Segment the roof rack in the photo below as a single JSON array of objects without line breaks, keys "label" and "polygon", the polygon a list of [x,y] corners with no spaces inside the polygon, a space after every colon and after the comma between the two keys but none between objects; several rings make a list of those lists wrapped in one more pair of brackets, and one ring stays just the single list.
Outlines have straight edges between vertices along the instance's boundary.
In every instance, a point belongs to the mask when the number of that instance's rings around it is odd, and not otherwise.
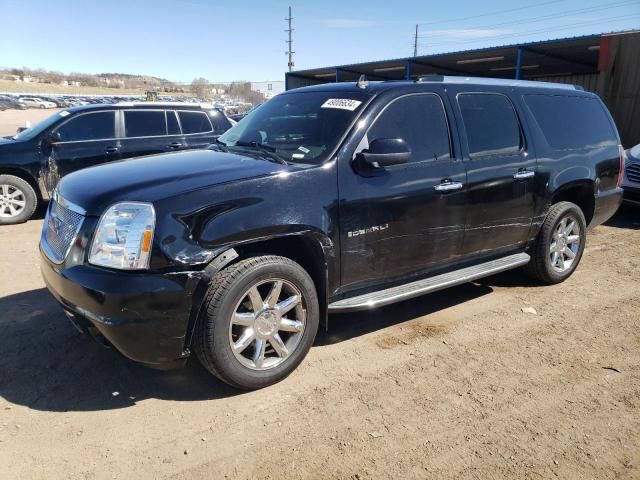
[{"label": "roof rack", "polygon": [[519,86],[534,86],[540,88],[546,88],[574,90],[584,91],[583,87],[578,85],[526,80],[504,79],[480,77],[456,76],[434,75],[426,75],[418,78],[417,83],[436,82],[443,82],[455,84],[469,84],[492,85],[510,86],[514,87]]},{"label": "roof rack", "polygon": [[130,102],[132,101],[125,101],[113,104],[119,106],[147,106],[151,105],[156,106],[188,106],[199,107],[205,109],[213,109],[214,107],[212,104],[203,102],[165,102],[159,101],[155,102],[139,101]]}]

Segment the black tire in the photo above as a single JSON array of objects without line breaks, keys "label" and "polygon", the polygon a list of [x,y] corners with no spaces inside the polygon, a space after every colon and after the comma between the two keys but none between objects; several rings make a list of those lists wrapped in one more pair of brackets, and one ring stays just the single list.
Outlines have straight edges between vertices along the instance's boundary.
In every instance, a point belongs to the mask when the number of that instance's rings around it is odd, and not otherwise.
[{"label": "black tire", "polygon": [[[29,183],[21,178],[11,175],[0,175],[0,225],[7,225],[23,223],[30,219],[38,206],[38,198],[34,190]],[[16,189],[22,192],[25,204],[19,212],[13,216],[2,216],[3,213],[8,214],[7,206],[2,204],[4,200],[2,186],[8,186],[11,190]]]},{"label": "black tire", "polygon": [[[205,301],[203,312],[199,318],[193,342],[194,351],[202,364],[207,370],[224,382],[238,389],[250,390],[262,388],[283,380],[299,365],[311,348],[317,332],[319,320],[319,306],[315,286],[310,276],[299,264],[285,257],[273,256],[260,256],[245,259],[222,270],[211,280]],[[274,278],[282,279],[296,287],[302,295],[302,306],[306,315],[306,323],[298,344],[281,363],[266,370],[255,370],[241,363],[232,350],[230,339],[231,317],[251,286]]]},{"label": "black tire", "polygon": [[[564,281],[576,270],[585,248],[587,227],[583,212],[578,206],[570,202],[563,201],[552,206],[530,251],[531,259],[530,263],[525,267],[525,271],[534,278],[546,284],[556,284]],[[559,271],[552,266],[551,249],[554,239],[554,234],[565,217],[576,221],[580,237],[572,264],[565,271]]]},{"label": "black tire", "polygon": [[45,109],[45,105],[42,104],[38,107],[41,109]]}]

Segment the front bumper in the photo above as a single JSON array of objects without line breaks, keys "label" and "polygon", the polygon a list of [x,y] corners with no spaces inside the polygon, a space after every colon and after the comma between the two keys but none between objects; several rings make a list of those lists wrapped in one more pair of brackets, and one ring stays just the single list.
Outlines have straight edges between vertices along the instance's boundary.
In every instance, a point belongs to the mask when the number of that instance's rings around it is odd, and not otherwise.
[{"label": "front bumper", "polygon": [[189,354],[188,347],[189,330],[191,326],[193,297],[199,281],[198,272],[185,272],[156,274],[145,272],[119,272],[84,264],[61,265],[53,264],[41,249],[41,272],[48,289],[65,310],[77,317],[75,322],[96,331],[126,357],[154,368],[167,369],[183,366]]}]

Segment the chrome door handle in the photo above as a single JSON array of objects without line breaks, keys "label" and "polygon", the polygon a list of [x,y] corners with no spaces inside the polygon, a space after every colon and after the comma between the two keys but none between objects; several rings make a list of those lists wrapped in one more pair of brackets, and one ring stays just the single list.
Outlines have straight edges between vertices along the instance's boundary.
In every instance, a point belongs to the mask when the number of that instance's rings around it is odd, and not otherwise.
[{"label": "chrome door handle", "polygon": [[526,170],[521,170],[514,174],[513,177],[514,179],[519,180],[531,178],[535,176],[535,172],[534,171]]},{"label": "chrome door handle", "polygon": [[169,143],[169,147],[173,149],[178,149],[182,147],[182,143],[178,142],[174,142],[170,144]]},{"label": "chrome door handle", "polygon": [[463,184],[459,182],[446,182],[435,186],[434,189],[439,192],[446,192],[459,190],[463,188]]}]

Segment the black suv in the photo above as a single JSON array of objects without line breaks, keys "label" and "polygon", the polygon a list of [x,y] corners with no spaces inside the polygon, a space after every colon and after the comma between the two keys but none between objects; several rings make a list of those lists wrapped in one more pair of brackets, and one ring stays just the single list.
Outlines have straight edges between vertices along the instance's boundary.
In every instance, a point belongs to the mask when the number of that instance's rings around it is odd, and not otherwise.
[{"label": "black suv", "polygon": [[583,253],[588,229],[612,217],[621,202],[621,148],[615,125],[600,98],[575,87],[533,82],[439,77],[412,82],[340,83],[301,88],[274,97],[219,138],[209,150],[164,155],[86,169],[63,178],[50,205],[41,238],[42,272],[46,285],[78,327],[112,344],[127,357],[154,367],[169,368],[183,364],[193,351],[210,372],[237,388],[261,388],[284,378],[304,359],[328,313],[370,309],[521,266],[541,282],[551,284],[565,280],[576,268]]},{"label": "black suv", "polygon": [[205,148],[235,123],[229,120],[222,111],[205,104],[171,103],[123,103],[113,105],[93,105],[70,108],[54,114],[31,128],[21,129],[16,136],[0,138],[0,225],[20,223],[29,219],[41,201],[47,199],[60,178],[76,170],[106,162],[140,156],[186,149]]}]

